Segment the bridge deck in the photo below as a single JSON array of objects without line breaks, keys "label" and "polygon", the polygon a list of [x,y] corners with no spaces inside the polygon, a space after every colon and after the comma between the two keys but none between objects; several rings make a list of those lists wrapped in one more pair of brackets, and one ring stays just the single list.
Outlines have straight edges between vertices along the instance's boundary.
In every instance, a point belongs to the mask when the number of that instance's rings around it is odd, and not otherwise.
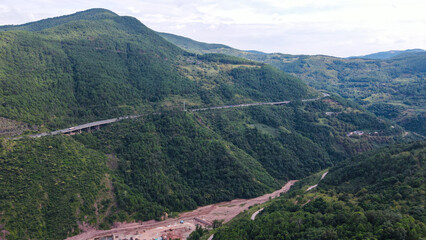
[{"label": "bridge deck", "polygon": [[[45,136],[55,135],[62,134],[68,134],[81,131],[82,130],[100,126],[120,121],[126,119],[132,119],[142,117],[148,114],[143,114],[139,115],[132,115],[115,118],[98,121],[93,122],[75,126],[59,130],[32,135],[28,137],[35,138]],[[288,104],[292,101],[280,101],[278,102],[269,102],[249,103],[233,105],[229,105],[210,107],[204,108],[190,109],[187,111],[193,112],[211,110],[218,109],[222,109],[242,107],[256,106],[265,105],[279,105]],[[330,96],[330,95],[324,92],[322,97],[310,99],[302,99],[301,102],[307,102],[319,100],[319,99]],[[23,137],[12,138],[15,139],[20,139]],[[162,114],[157,112],[152,114]]]}]

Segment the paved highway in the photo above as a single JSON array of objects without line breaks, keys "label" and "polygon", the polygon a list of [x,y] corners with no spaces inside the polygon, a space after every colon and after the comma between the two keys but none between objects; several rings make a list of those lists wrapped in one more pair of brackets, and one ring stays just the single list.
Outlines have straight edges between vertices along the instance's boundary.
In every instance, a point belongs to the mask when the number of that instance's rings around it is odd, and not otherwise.
[{"label": "paved highway", "polygon": [[[120,121],[126,119],[133,119],[148,115],[146,114],[141,114],[139,115],[132,115],[115,118],[109,119],[88,123],[67,128],[50,132],[47,132],[33,135],[29,135],[28,137],[35,138],[46,136],[56,135],[61,134],[68,134],[77,132],[81,132],[82,130],[95,128],[112,123]],[[235,108],[255,106],[266,105],[281,105],[288,104],[292,101],[282,101],[278,102],[270,102],[250,103],[231,105],[219,106],[203,108],[190,109],[186,111],[194,112],[211,110],[220,109]],[[316,101],[318,100],[331,95],[324,93],[322,97],[310,99],[304,99],[300,101],[304,102]],[[15,139],[20,139],[23,137],[12,138]],[[160,113],[152,113],[155,114],[162,114]]]},{"label": "paved highway", "polygon": [[[219,106],[203,108],[193,109],[189,109],[188,111],[196,112],[197,111],[202,111],[220,109],[232,108],[243,107],[255,106],[264,105],[281,105],[288,104],[292,101],[282,101],[278,102],[270,102],[250,103],[243,104],[231,105]],[[310,99],[306,99],[300,100],[303,102],[317,101],[317,100],[330,96],[329,94],[325,93],[324,92],[322,97],[321,97]]]},{"label": "paved highway", "polygon": [[241,107],[257,106],[262,105],[279,105],[288,104],[292,101],[284,101],[280,102],[270,102],[254,103],[240,104],[234,105],[230,105],[211,107],[205,108],[191,109],[187,111],[190,111],[194,112],[198,111],[202,111],[218,109],[234,108]]},{"label": "paved highway", "polygon": [[129,115],[131,116],[126,116],[122,117],[109,119],[93,122],[80,125],[55,131],[42,133],[28,136],[34,138],[45,136],[55,135],[62,134],[66,134],[74,132],[78,132],[85,129],[93,128],[112,123],[120,121],[126,119],[131,119],[140,117],[145,115]]}]

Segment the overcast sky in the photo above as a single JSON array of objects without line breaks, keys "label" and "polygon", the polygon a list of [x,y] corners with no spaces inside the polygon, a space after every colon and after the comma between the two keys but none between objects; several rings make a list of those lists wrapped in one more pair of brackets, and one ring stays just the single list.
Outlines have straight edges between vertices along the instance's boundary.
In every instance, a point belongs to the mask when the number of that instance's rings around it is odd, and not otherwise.
[{"label": "overcast sky", "polygon": [[205,42],[225,44],[239,49],[296,54],[323,54],[344,57],[381,51],[420,48],[426,49],[426,0],[235,0],[90,0],[0,0],[0,25],[20,24],[45,18],[68,14],[92,8],[105,8],[113,11],[120,15],[133,16],[152,29],[158,31],[172,33]]}]

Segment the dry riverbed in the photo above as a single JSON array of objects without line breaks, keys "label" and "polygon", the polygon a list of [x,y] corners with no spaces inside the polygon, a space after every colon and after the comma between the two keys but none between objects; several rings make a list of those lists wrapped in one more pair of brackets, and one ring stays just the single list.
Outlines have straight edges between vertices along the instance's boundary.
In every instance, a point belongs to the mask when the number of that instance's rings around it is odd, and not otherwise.
[{"label": "dry riverbed", "polygon": [[287,192],[290,188],[297,180],[293,180],[288,182],[280,189],[272,193],[251,199],[236,199],[228,202],[224,202],[200,207],[190,212],[181,213],[178,218],[169,219],[162,221],[148,221],[136,223],[125,223],[121,224],[117,227],[110,230],[89,230],[86,232],[73,237],[67,238],[67,240],[93,240],[97,239],[108,240],[122,240],[126,239],[141,240],[155,239],[161,237],[168,239],[170,238],[175,239],[175,238],[186,239],[192,231],[194,231],[197,224],[204,226],[211,223],[215,220],[223,220],[225,224],[240,213],[246,210],[251,206],[266,202],[270,199],[280,196],[281,193]]}]

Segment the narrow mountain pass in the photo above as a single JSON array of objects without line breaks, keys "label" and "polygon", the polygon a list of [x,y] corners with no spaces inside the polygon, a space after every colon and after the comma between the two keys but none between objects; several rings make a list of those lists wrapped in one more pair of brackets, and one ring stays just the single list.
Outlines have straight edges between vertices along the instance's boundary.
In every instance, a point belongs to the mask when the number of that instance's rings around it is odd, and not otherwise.
[{"label": "narrow mountain pass", "polygon": [[228,222],[240,213],[248,209],[254,205],[264,203],[288,191],[298,180],[290,180],[282,188],[274,192],[250,199],[235,199],[231,201],[218,203],[200,207],[192,211],[180,214],[178,218],[172,218],[161,221],[152,220],[138,223],[117,223],[115,228],[108,230],[98,230],[94,229],[72,237],[66,239],[68,240],[89,240],[100,239],[103,237],[112,237],[112,239],[155,239],[161,237],[168,239],[174,239],[176,238],[185,239],[196,229],[196,225],[211,226],[214,220]]}]

